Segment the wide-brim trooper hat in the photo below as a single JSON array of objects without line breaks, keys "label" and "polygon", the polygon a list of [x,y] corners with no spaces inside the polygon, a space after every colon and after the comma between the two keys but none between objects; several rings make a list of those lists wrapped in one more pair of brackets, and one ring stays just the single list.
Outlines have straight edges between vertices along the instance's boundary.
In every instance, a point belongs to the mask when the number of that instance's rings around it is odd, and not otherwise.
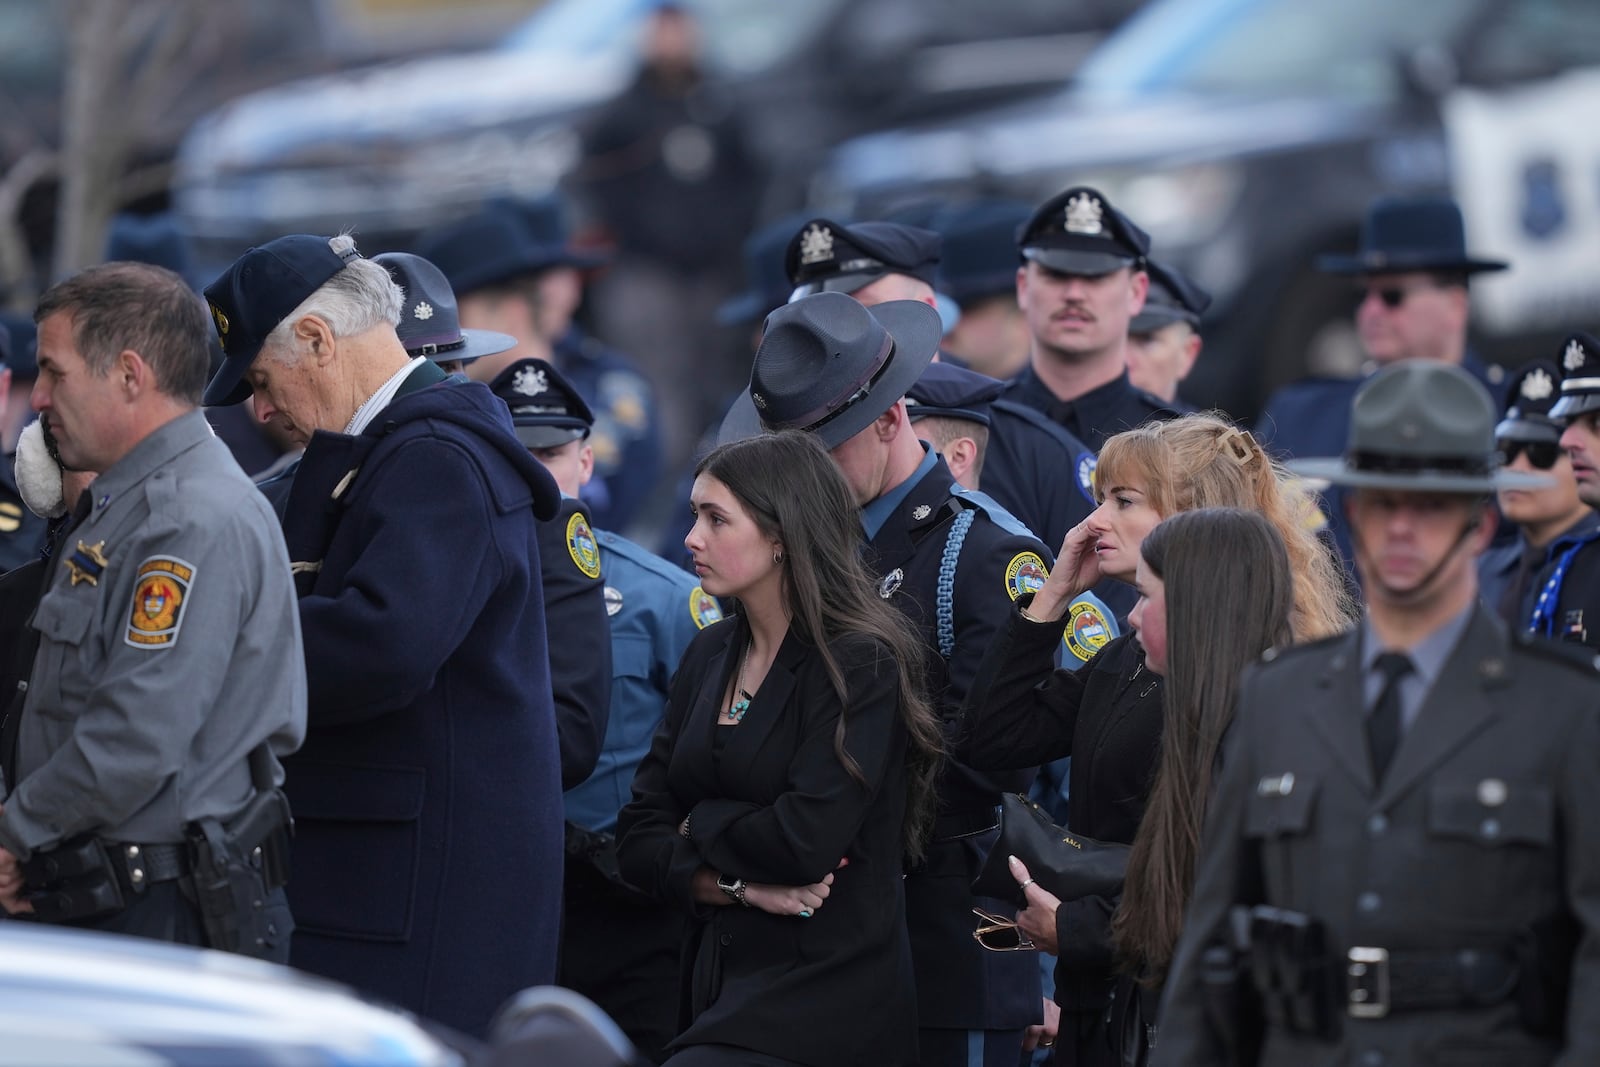
[{"label": "wide-brim trooper hat", "polygon": [[1548,412],[1551,418],[1564,421],[1600,408],[1600,341],[1588,333],[1575,332],[1564,339],[1562,344],[1560,397]]},{"label": "wide-brim trooper hat", "polygon": [[1343,457],[1290,461],[1288,470],[1300,476],[1346,487],[1482,495],[1501,489],[1536,489],[1554,484],[1550,478],[1500,469],[1493,435],[1498,412],[1487,390],[1469,373],[1456,366],[1429,360],[1411,360],[1386,367],[1360,388],[1352,405],[1349,445]]},{"label": "wide-brim trooper hat", "polygon": [[404,252],[389,252],[374,256],[373,261],[384,266],[404,293],[400,320],[395,331],[411,356],[424,355],[435,362],[448,361],[470,362],[484,356],[506,351],[516,346],[516,338],[500,332],[460,327],[456,295],[442,271],[424,257]]},{"label": "wide-brim trooper hat", "polygon": [[1373,204],[1362,226],[1359,248],[1354,255],[1324,255],[1317,258],[1317,268],[1327,273],[1353,275],[1435,271],[1468,274],[1504,270],[1509,266],[1506,261],[1479,257],[1467,253],[1462,213],[1454,200],[1438,197],[1382,198]]},{"label": "wide-brim trooper hat", "polygon": [[760,432],[793,429],[813,432],[826,448],[834,448],[861,432],[906,395],[936,355],[942,334],[939,316],[932,307],[919,301],[891,301],[868,308],[844,293],[823,292],[805,296],[772,312],[765,321],[763,339],[755,355],[749,390],[734,406],[719,431],[719,441],[734,440]]}]

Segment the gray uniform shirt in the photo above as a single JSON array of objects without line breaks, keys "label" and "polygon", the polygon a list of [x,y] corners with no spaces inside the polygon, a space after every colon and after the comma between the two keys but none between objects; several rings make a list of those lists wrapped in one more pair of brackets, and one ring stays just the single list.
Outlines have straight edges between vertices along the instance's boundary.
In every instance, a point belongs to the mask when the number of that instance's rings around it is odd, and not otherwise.
[{"label": "gray uniform shirt", "polygon": [[197,410],[175,419],[147,437],[89,486],[93,509],[66,539],[31,623],[42,636],[18,732],[17,776],[0,814],[0,845],[21,857],[87,831],[113,842],[177,843],[190,820],[235,815],[252,797],[248,753],[267,740],[275,757],[295,750],[303,739],[306,720],[306,684],[299,622],[288,559],[276,517]]}]

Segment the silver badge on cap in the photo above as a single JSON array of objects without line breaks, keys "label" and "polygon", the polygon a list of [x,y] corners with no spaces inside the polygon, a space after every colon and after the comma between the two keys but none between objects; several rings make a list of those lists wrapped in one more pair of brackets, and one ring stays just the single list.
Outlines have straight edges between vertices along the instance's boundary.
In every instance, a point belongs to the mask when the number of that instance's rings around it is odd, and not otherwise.
[{"label": "silver badge on cap", "polygon": [[1477,790],[1477,797],[1480,803],[1487,807],[1499,807],[1506,802],[1508,795],[1508,789],[1504,781],[1496,778],[1487,778],[1478,783]]},{"label": "silver badge on cap", "polygon": [[818,224],[812,224],[801,233],[800,261],[802,265],[810,265],[827,261],[833,258],[834,237],[831,231]]},{"label": "silver badge on cap", "polygon": [[1069,233],[1092,235],[1099,235],[1103,233],[1103,207],[1100,200],[1085,193],[1081,193],[1068,199],[1065,209],[1065,230]]},{"label": "silver badge on cap", "polygon": [[544,371],[532,367],[519,370],[513,377],[512,388],[514,392],[527,396],[536,396],[545,392],[548,388],[548,379]]},{"label": "silver badge on cap", "polygon": [[434,310],[428,302],[422,301],[417,304],[413,310],[413,316],[417,319],[425,321],[433,316]]},{"label": "silver badge on cap", "polygon": [[1536,369],[1523,380],[1520,390],[1520,394],[1525,400],[1538,401],[1548,398],[1554,391],[1554,382],[1550,375],[1543,369]]},{"label": "silver badge on cap", "polygon": [[1564,351],[1563,366],[1569,372],[1576,371],[1584,365],[1585,359],[1584,350],[1577,340],[1571,340]]},{"label": "silver badge on cap", "polygon": [[916,521],[920,521],[926,519],[931,513],[931,507],[925,503],[916,507],[912,512],[912,518]]}]

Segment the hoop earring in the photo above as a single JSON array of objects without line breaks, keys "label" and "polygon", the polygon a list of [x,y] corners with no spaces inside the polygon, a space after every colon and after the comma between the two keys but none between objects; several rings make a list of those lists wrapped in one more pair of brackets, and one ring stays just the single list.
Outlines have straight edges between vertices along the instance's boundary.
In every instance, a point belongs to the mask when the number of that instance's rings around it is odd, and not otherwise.
[{"label": "hoop earring", "polygon": [[780,551],[775,551],[772,558],[775,565],[782,565],[784,558],[784,554]]}]

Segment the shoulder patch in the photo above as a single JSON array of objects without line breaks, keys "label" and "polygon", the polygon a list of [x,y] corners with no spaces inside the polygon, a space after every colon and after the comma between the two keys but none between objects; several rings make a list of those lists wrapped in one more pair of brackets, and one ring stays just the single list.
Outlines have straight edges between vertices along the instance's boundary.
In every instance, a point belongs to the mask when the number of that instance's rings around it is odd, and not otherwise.
[{"label": "shoulder patch", "polygon": [[195,572],[193,565],[173,557],[155,556],[145,561],[138,567],[125,642],[132,647],[146,649],[170,647],[177,641],[185,608]]},{"label": "shoulder patch", "polygon": [[1098,603],[1086,598],[1081,598],[1071,602],[1063,631],[1063,643],[1074,658],[1081,662],[1086,662],[1109,643],[1117,634],[1115,623],[1111,621]]},{"label": "shoulder patch", "polygon": [[695,585],[688,600],[690,612],[698,629],[702,629],[723,619],[722,609],[716,598],[706,593],[701,585]]},{"label": "shoulder patch", "polygon": [[581,572],[591,579],[599,578],[601,571],[598,544],[583,514],[579,512],[570,516],[566,529],[566,542],[570,557]]},{"label": "shoulder patch", "polygon": [[1076,458],[1074,465],[1077,483],[1082,493],[1091,504],[1097,504],[1095,475],[1097,464],[1097,456],[1094,452],[1085,451]]},{"label": "shoulder patch", "polygon": [[1029,551],[1016,554],[1010,561],[1006,570],[1006,588],[1011,600],[1015,601],[1023,594],[1036,593],[1041,589],[1048,575],[1048,570],[1042,558],[1036,553]]}]

